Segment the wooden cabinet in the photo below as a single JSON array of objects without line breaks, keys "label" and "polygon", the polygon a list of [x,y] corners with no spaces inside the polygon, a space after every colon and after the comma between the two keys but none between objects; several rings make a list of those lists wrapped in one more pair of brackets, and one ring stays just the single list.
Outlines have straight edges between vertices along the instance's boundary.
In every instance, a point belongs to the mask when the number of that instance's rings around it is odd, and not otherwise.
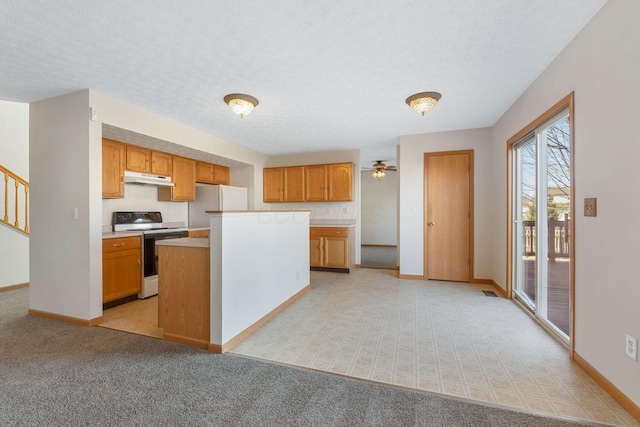
[{"label": "wooden cabinet", "polygon": [[119,142],[107,139],[103,139],[102,146],[102,198],[124,198],[124,177],[126,150],[126,145]]},{"label": "wooden cabinet", "polygon": [[352,201],[352,191],[353,163],[335,163],[337,164],[315,165],[311,165],[305,166],[306,194],[305,200],[311,202],[334,201]]},{"label": "wooden cabinet", "polygon": [[146,148],[130,145],[126,145],[126,170],[147,173],[151,173],[151,150]]},{"label": "wooden cabinet", "polygon": [[172,178],[174,185],[173,187],[158,187],[158,201],[195,201],[196,161],[191,159],[176,156],[172,156]]},{"label": "wooden cabinet", "polygon": [[218,165],[200,161],[196,161],[196,182],[201,183],[228,185],[229,183],[229,167]]},{"label": "wooden cabinet", "polygon": [[167,176],[172,177],[172,155],[163,152],[151,151],[151,173],[153,174]]},{"label": "wooden cabinet", "polygon": [[349,271],[354,255],[353,245],[349,238],[349,228],[345,227],[310,227],[310,266],[320,268],[342,269]]},{"label": "wooden cabinet", "polygon": [[103,303],[105,303],[136,294],[141,290],[141,236],[135,237],[129,237],[106,239],[103,240],[103,271],[102,275],[103,295]]},{"label": "wooden cabinet", "polygon": [[159,260],[158,289],[158,325],[163,328],[163,339],[206,349],[210,342],[210,249],[206,247],[191,247],[158,245]]},{"label": "wooden cabinet", "polygon": [[210,230],[208,229],[204,229],[200,230],[189,230],[188,235],[188,237],[208,237],[210,232]]},{"label": "wooden cabinet", "polygon": [[289,167],[265,168],[263,172],[263,198],[264,202],[304,202],[304,166],[294,166]]},{"label": "wooden cabinet", "polygon": [[263,171],[263,200],[265,203],[272,202],[282,202],[284,189],[283,180],[283,168],[265,168]]},{"label": "wooden cabinet", "polygon": [[325,164],[272,168],[264,168],[263,173],[263,199],[264,203],[275,202],[315,202],[338,201],[352,201],[352,195],[353,163],[337,163],[335,164]]}]

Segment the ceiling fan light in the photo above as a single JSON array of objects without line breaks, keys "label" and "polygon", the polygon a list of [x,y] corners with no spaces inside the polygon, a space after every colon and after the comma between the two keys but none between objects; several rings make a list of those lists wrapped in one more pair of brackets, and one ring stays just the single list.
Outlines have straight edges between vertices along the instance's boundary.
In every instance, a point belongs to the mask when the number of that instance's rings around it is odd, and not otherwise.
[{"label": "ceiling fan light", "polygon": [[241,118],[251,113],[255,107],[260,103],[256,98],[249,95],[243,94],[229,94],[224,97],[224,100],[228,105],[233,112],[241,117]]},{"label": "ceiling fan light", "polygon": [[378,169],[379,170],[375,170],[372,174],[372,177],[376,179],[380,179],[386,177],[386,174],[384,170]]},{"label": "ceiling fan light", "polygon": [[423,115],[432,109],[441,97],[441,94],[437,92],[421,92],[423,93],[418,93],[411,96],[406,99],[406,103],[416,112]]}]

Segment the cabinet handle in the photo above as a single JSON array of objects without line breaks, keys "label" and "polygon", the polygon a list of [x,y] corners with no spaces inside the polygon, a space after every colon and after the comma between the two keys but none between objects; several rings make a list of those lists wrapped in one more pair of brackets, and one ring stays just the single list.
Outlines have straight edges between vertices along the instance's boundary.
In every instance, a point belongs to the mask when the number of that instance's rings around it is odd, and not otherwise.
[{"label": "cabinet handle", "polygon": [[118,244],[113,244],[114,247],[118,247],[123,246],[126,244],[124,243],[120,243]]}]

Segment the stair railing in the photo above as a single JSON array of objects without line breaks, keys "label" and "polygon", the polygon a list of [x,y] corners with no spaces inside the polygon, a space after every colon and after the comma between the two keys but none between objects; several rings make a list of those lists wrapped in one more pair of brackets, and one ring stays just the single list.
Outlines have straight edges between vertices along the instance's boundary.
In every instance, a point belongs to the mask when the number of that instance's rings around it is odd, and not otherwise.
[{"label": "stair railing", "polygon": [[[29,234],[29,226],[28,222],[29,208],[29,183],[8,169],[0,165],[0,172],[4,174],[4,179],[2,180],[3,186],[4,214],[0,217],[0,221],[17,230],[25,234]],[[21,212],[24,212],[24,223],[20,224]],[[11,207],[14,211],[10,217],[10,209]],[[13,187],[12,198],[9,197]],[[23,194],[24,198],[20,198],[21,194]],[[10,200],[13,204],[13,206],[10,205]]]}]

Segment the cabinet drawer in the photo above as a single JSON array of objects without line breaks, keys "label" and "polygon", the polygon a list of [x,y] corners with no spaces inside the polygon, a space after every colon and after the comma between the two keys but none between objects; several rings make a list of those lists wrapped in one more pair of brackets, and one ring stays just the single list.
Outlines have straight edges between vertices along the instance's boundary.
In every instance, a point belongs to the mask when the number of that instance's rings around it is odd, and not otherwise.
[{"label": "cabinet drawer", "polygon": [[102,246],[103,244],[103,253],[123,250],[141,248],[141,237],[123,237],[121,238],[117,238],[103,239]]},{"label": "cabinet drawer", "polygon": [[349,236],[349,229],[345,227],[310,227],[310,236]]}]

